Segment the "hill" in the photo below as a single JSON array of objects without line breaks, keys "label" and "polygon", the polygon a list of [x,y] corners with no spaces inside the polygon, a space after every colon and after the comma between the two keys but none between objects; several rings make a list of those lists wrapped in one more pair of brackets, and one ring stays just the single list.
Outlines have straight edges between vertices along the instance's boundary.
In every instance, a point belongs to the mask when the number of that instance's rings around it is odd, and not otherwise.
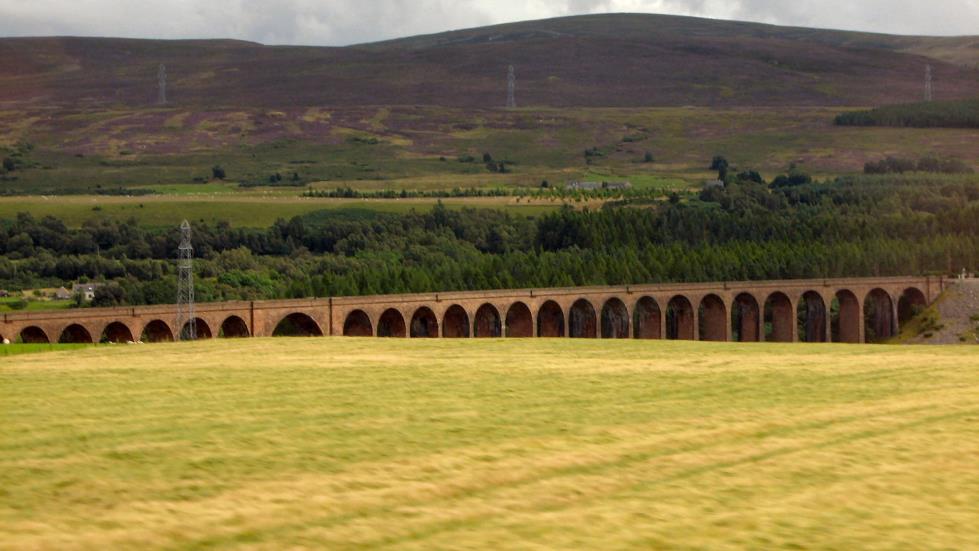
[{"label": "hill", "polygon": [[976,542],[975,504],[979,498],[975,413],[979,405],[979,357],[971,349],[841,345],[749,345],[627,341],[515,340],[292,339],[282,338],[96,348],[4,358],[0,370],[4,382],[0,458],[0,538],[11,548],[535,548],[881,548],[964,549]]},{"label": "hill", "polygon": [[932,63],[938,99],[955,99],[973,96],[979,88],[975,67],[979,60],[978,37],[907,37],[787,27],[660,15],[617,14],[562,18],[509,24],[346,47],[283,47],[228,40],[173,41],[96,38],[0,38],[0,104],[149,106],[155,101],[157,64],[168,65],[170,99],[176,105],[256,107],[398,105],[408,104],[465,107],[492,107],[504,104],[506,65],[516,65],[519,106],[654,106],[869,105],[913,101],[921,96],[924,64]]}]

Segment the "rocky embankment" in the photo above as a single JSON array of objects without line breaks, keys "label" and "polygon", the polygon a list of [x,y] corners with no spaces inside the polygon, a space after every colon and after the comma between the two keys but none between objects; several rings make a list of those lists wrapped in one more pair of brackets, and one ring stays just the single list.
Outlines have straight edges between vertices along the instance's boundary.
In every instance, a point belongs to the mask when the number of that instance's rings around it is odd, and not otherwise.
[{"label": "rocky embankment", "polygon": [[969,279],[955,282],[934,304],[923,312],[909,327],[902,340],[914,344],[979,344],[979,279]]}]

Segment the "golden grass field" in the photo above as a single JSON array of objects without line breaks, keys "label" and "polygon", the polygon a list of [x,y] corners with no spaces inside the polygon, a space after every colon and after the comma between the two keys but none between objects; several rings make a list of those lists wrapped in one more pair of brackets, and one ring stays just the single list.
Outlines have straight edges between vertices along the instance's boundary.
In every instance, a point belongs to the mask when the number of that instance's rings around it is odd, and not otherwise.
[{"label": "golden grass field", "polygon": [[457,548],[964,549],[979,546],[979,353],[971,347],[726,344],[639,341],[290,339],[284,338],[133,346],[110,346],[8,357],[0,362],[0,548],[371,548],[426,549]]}]

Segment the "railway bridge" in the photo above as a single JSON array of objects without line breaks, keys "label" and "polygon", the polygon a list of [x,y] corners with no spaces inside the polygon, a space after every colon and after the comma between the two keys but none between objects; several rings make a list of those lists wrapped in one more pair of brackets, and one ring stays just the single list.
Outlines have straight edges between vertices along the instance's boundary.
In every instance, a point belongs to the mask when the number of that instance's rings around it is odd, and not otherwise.
[{"label": "railway bridge", "polygon": [[[266,336],[309,336],[338,335],[366,337],[520,338],[541,337],[669,339],[722,341],[831,342],[862,343],[891,337],[920,309],[933,302],[949,283],[941,277],[878,277],[860,278],[637,285],[431,293],[310,299],[198,303],[195,312],[198,338]],[[175,340],[185,328],[176,327],[176,305],[94,308],[4,314],[0,324],[0,339],[32,343],[155,342]]]}]

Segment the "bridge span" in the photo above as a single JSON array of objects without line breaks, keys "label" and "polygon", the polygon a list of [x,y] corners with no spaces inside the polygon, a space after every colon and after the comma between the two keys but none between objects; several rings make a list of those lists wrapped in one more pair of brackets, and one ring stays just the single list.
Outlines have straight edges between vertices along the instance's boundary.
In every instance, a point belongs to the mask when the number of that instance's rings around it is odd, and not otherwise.
[{"label": "bridge span", "polygon": [[[891,337],[920,309],[933,302],[949,283],[942,277],[879,277],[861,278],[638,285],[431,293],[310,299],[197,303],[196,324],[199,338],[298,335],[318,336],[325,335],[450,338],[487,337],[525,338],[542,337],[669,339],[725,341],[828,342],[860,343]],[[55,342],[78,343],[143,341],[148,342],[173,341],[178,335],[175,305],[92,308],[4,314],[0,326],[0,339],[33,343]]]}]

